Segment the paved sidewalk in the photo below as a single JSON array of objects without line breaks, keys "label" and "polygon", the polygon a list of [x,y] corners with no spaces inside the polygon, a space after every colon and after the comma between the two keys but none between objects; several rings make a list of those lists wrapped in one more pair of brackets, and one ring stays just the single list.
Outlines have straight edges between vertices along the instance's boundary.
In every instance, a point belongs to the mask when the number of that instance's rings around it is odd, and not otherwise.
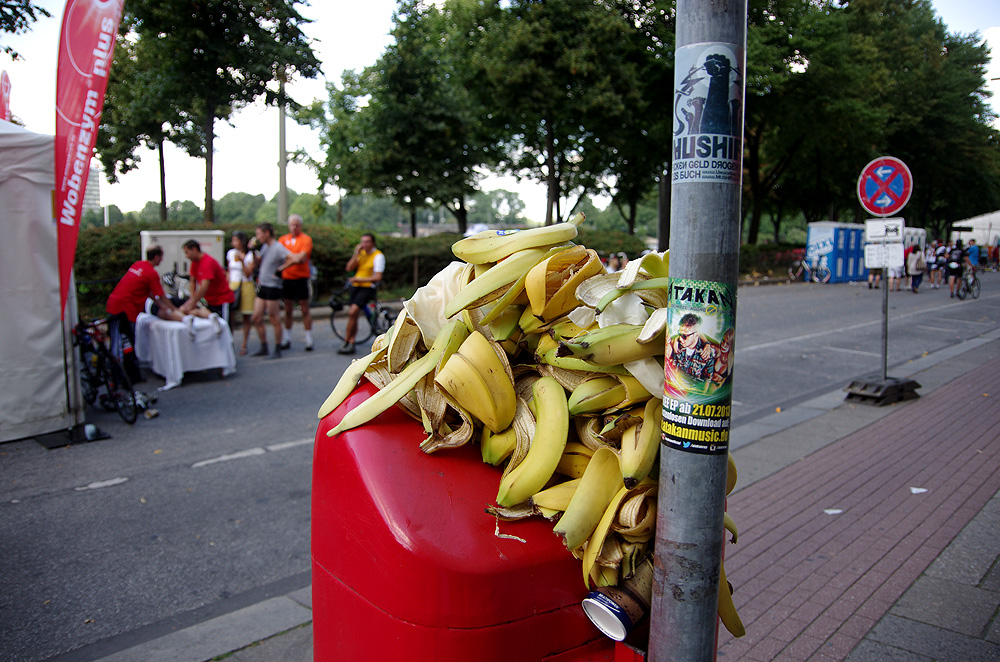
[{"label": "paved sidewalk", "polygon": [[[894,377],[914,377],[922,386],[919,399],[882,408],[845,401],[839,390],[733,430],[733,450],[741,472],[737,490],[730,498],[731,511],[740,528],[740,543],[727,549],[727,573],[737,589],[734,597],[749,634],[739,640],[722,633],[718,660],[977,661],[1000,660],[1000,544],[1000,332],[993,332],[890,371]],[[311,597],[307,588],[205,622],[103,658],[103,662],[202,662],[221,656],[241,662],[295,662],[312,660]]]},{"label": "paved sidewalk", "polygon": [[[941,569],[942,579],[920,578],[951,542],[992,500],[1000,485],[1000,359],[994,359],[974,371],[739,492],[730,499],[731,513],[741,528],[741,543],[727,549],[727,574],[737,582],[736,599],[749,634],[738,641],[724,636],[720,659],[793,660],[893,659],[905,650],[908,659],[940,659],[949,651],[961,660],[1000,659],[995,618],[1000,593],[978,587],[1000,555],[995,536],[976,541],[986,529],[977,526],[966,534],[979,554],[963,576],[964,585],[949,580],[953,569]],[[935,628],[963,639],[961,648],[943,646],[946,636],[935,647],[926,633]],[[892,608],[892,616],[879,622]]]}]

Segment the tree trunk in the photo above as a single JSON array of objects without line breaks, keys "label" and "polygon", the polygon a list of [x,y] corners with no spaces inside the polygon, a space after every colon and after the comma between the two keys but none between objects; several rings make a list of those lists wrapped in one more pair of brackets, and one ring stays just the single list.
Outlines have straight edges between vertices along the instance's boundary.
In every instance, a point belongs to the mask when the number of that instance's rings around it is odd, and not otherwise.
[{"label": "tree trunk", "polygon": [[464,203],[464,195],[458,199],[458,204],[455,215],[458,226],[458,233],[464,236],[467,230],[467,219],[468,211]]},{"label": "tree trunk", "polygon": [[410,211],[410,219],[411,233],[411,237],[416,238],[417,236],[417,215],[415,206],[411,206]]},{"label": "tree trunk", "polygon": [[759,162],[759,142],[755,134],[747,131],[747,149],[746,158],[748,162],[747,171],[750,187],[750,193],[752,200],[752,207],[747,244],[755,244],[760,221],[760,211],[758,203],[765,195],[764,188],[760,179]]},{"label": "tree trunk", "polygon": [[545,121],[546,133],[546,167],[547,199],[545,221],[546,226],[553,224],[553,208],[558,204],[558,184],[556,174],[555,157],[554,153],[555,149],[553,132],[550,121]]},{"label": "tree trunk", "polygon": [[747,244],[754,245],[757,243],[761,220],[763,213],[763,197],[759,196],[754,196],[752,203],[752,209],[749,226],[747,240]]},{"label": "tree trunk", "polygon": [[160,194],[160,218],[161,222],[167,222],[167,205],[165,181],[164,140],[161,134],[157,142],[157,146],[159,158]]},{"label": "tree trunk", "polygon": [[658,188],[657,216],[658,220],[657,247],[659,252],[669,249],[670,239],[671,176],[672,168],[672,162],[668,161],[665,169],[659,177]]},{"label": "tree trunk", "polygon": [[206,113],[205,123],[203,128],[206,140],[206,168],[205,191],[204,223],[209,224],[214,223],[213,191],[213,181],[212,174],[213,170],[214,144],[214,113],[215,107],[209,103]]},{"label": "tree trunk", "polygon": [[785,203],[783,199],[778,201],[776,213],[772,222],[774,230],[774,240],[775,244],[780,244],[780,228],[783,218],[783,210]]}]

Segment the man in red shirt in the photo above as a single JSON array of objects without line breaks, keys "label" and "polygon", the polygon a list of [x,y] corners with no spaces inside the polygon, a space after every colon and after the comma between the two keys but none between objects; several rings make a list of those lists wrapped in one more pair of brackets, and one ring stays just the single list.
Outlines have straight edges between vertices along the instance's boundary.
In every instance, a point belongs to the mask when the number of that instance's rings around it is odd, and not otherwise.
[{"label": "man in red shirt", "polygon": [[277,240],[289,251],[292,264],[284,268],[281,272],[283,296],[285,306],[284,321],[284,328],[278,349],[286,350],[290,348],[291,332],[293,321],[293,308],[297,304],[301,310],[304,328],[304,347],[306,351],[313,351],[313,340],[311,334],[312,319],[310,310],[308,285],[311,274],[311,266],[310,262],[313,245],[311,237],[302,231],[303,222],[300,215],[292,214],[288,218],[289,233],[282,236]]},{"label": "man in red shirt", "polygon": [[124,368],[133,384],[141,381],[141,375],[137,361],[134,356],[135,322],[139,313],[144,311],[147,297],[153,299],[153,313],[166,318],[180,314],[177,308],[164,293],[160,280],[160,276],[154,269],[163,260],[163,249],[156,245],[152,245],[147,248],[146,259],[134,262],[112,291],[106,304],[106,311],[110,317],[109,321],[112,327],[112,335],[119,334],[128,341],[121,343]]},{"label": "man in red shirt", "polygon": [[199,302],[204,298],[210,311],[217,314],[228,323],[229,319],[229,305],[235,301],[234,293],[229,286],[227,273],[214,258],[202,252],[199,243],[192,239],[182,245],[185,256],[190,262],[191,296],[180,307],[181,313],[190,314],[196,309]]}]

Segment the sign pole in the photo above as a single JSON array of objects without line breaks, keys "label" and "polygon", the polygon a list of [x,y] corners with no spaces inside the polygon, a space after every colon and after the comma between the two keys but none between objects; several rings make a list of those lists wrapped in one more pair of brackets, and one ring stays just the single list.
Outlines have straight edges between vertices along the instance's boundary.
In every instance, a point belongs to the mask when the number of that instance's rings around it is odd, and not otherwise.
[{"label": "sign pole", "polygon": [[[882,336],[881,340],[882,366],[882,381],[886,382],[888,378],[887,371],[888,332],[889,291],[889,281],[884,276],[883,281],[882,323]],[[883,275],[887,274],[888,269],[883,267]]]},{"label": "sign pole", "polygon": [[652,662],[708,662],[715,659],[718,601],[728,461],[740,227],[746,44],[747,0],[719,3],[677,0],[670,223],[670,285],[654,569],[649,657]]},{"label": "sign pole", "polygon": [[900,161],[892,157],[880,157],[867,165],[860,176],[857,188],[859,200],[866,211],[882,218],[868,220],[865,224],[865,264],[868,269],[881,268],[885,274],[882,300],[881,381],[855,380],[845,388],[847,399],[882,405],[917,397],[915,390],[921,386],[913,380],[890,378],[887,373],[888,355],[889,268],[905,268],[904,249],[905,227],[903,218],[883,218],[890,213],[898,211],[907,203],[912,189],[912,182],[908,168]]}]

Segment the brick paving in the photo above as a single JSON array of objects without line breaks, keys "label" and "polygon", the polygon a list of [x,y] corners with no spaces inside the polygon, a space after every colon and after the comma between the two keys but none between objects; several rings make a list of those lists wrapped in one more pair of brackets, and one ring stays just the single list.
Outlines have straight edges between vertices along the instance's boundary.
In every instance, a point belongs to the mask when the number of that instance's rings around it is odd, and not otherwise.
[{"label": "brick paving", "polygon": [[955,537],[1000,489],[1000,359],[996,359],[919,399],[896,405],[897,411],[731,496],[729,508],[740,529],[740,541],[726,550],[726,571],[736,590],[734,597],[748,634],[737,640],[722,631],[718,656],[719,660],[844,660]]}]

